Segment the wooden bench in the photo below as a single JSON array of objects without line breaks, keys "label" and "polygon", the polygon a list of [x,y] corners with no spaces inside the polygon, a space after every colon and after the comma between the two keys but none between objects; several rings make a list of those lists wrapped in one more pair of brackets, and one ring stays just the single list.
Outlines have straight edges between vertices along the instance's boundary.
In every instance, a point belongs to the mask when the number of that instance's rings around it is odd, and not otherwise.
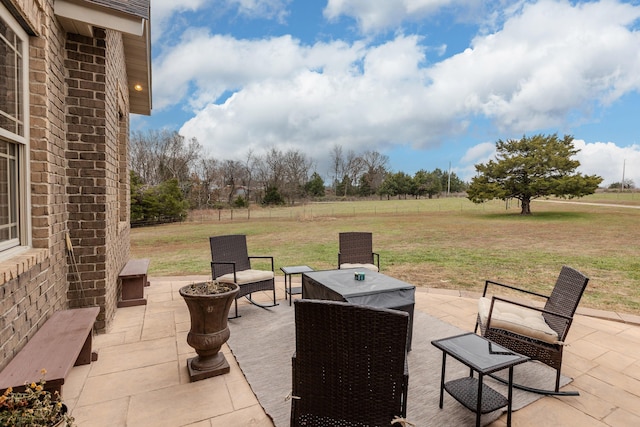
[{"label": "wooden bench", "polygon": [[46,382],[45,389],[62,394],[62,386],[72,366],[88,364],[97,359],[97,354],[92,352],[92,329],[100,310],[98,307],[64,310],[54,313],[0,373],[0,395],[10,386],[16,390],[24,390],[24,385],[42,380],[42,369],[46,370],[44,377]]},{"label": "wooden bench", "polygon": [[149,285],[147,278],[147,272],[150,261],[149,259],[130,259],[125,265],[119,275],[121,283],[121,298],[117,306],[119,307],[127,307],[141,305],[146,305],[147,301],[144,297],[144,287]]}]

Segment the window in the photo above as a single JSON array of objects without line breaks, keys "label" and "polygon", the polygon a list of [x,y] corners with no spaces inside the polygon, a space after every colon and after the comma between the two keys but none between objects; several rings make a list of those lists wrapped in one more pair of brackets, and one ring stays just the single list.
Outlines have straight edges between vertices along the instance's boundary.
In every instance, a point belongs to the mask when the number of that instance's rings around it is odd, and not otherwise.
[{"label": "window", "polygon": [[0,6],[0,251],[22,245],[28,244],[27,191],[28,187],[27,183],[28,123],[28,80],[27,76],[28,64],[28,36],[3,6]]}]

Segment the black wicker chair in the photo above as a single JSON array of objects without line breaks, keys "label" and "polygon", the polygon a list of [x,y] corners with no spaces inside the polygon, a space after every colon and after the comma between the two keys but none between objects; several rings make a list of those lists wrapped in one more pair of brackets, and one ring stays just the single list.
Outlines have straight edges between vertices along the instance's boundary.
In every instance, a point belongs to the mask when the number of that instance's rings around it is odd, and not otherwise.
[{"label": "black wicker chair", "polygon": [[[555,391],[532,389],[528,390],[548,394],[559,394],[560,375],[564,343],[573,319],[575,312],[589,280],[586,276],[572,268],[563,265],[554,288],[549,296],[488,280],[485,283],[483,295],[479,302],[479,310],[476,326],[476,332],[480,329],[482,336],[512,350],[548,365],[556,370]],[[490,284],[520,292],[547,300],[543,307],[520,303],[493,296],[489,299],[486,294]]]},{"label": "black wicker chair", "polygon": [[[274,263],[272,256],[248,256],[246,235],[223,235],[210,237],[211,259],[211,265],[212,277],[220,282],[238,284],[239,290],[235,300],[235,318],[240,317],[238,314],[237,299],[244,296],[253,304],[264,308],[276,306]],[[250,297],[254,291],[273,291],[273,305],[263,305],[256,302]],[[255,270],[251,268],[251,259],[261,259],[270,260],[272,270]]]},{"label": "black wicker chair", "polygon": [[368,232],[341,232],[339,236],[338,269],[349,268],[365,268],[379,272],[380,266],[378,253],[373,252],[372,233]]},{"label": "black wicker chair", "polygon": [[406,312],[353,305],[342,302],[303,299],[295,301],[295,325],[296,347],[292,362],[292,387],[291,426],[324,427],[390,426],[395,417],[405,417],[407,404],[408,372],[406,361],[406,345],[409,316]]}]

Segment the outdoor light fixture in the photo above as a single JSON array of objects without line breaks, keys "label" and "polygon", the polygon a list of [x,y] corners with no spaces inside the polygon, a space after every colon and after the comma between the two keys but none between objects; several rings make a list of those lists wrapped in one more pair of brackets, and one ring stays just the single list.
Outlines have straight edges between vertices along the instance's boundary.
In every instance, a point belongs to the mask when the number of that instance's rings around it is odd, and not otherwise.
[{"label": "outdoor light fixture", "polygon": [[134,90],[138,91],[139,92],[143,90],[143,89],[142,85],[138,84],[135,84],[134,86]]}]

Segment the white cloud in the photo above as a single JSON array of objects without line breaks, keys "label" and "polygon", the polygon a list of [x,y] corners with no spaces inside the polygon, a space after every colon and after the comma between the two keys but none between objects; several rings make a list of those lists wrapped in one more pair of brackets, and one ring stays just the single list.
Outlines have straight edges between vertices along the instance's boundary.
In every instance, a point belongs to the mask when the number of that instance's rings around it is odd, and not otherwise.
[{"label": "white cloud", "polygon": [[471,1],[467,0],[329,0],[323,14],[327,19],[335,21],[342,16],[348,16],[354,18],[363,33],[375,32],[397,26],[408,20],[417,21],[438,11],[445,7],[463,3],[467,9],[474,4],[481,4],[480,0]]},{"label": "white cloud", "polygon": [[496,153],[496,147],[494,142],[484,142],[473,146],[468,149],[460,160],[460,166],[457,168],[456,173],[463,181],[469,182],[472,177],[476,175],[475,164],[485,163],[494,158]]},{"label": "white cloud", "polygon": [[483,115],[494,120],[501,130],[521,133],[534,129],[568,126],[568,116],[578,113],[579,118],[587,117],[594,106],[609,104],[626,92],[640,89],[640,58],[637,54],[637,47],[640,43],[640,35],[627,29],[640,17],[640,8],[611,1],[584,4],[574,8],[566,2],[545,0],[525,7],[521,13],[508,20],[500,32],[475,38],[471,48],[439,63],[428,72],[433,84],[430,89],[435,98],[446,100],[451,113]]},{"label": "white cloud", "polygon": [[[187,137],[196,137],[214,156],[226,158],[241,158],[248,148],[260,153],[275,144],[298,148],[316,158],[327,157],[327,145],[340,144],[357,152],[376,147],[379,151],[390,144],[407,143],[425,145],[431,139],[461,126],[442,114],[438,104],[425,102],[427,95],[419,65],[425,58],[418,37],[398,37],[388,42],[369,48],[341,43],[319,44],[305,48],[290,40],[273,39],[261,42],[241,42],[225,39],[230,45],[225,51],[223,65],[204,59],[207,64],[190,64],[187,69],[198,69],[199,77],[191,79],[201,86],[220,84],[217,90],[212,86],[207,92],[218,97],[224,87],[233,87],[230,82],[223,84],[208,81],[207,76],[214,72],[221,76],[220,66],[231,66],[228,74],[236,87],[243,87],[222,105],[211,103],[201,110],[179,130]],[[211,51],[213,47],[197,43],[186,50]],[[174,72],[162,72],[158,78],[170,82]],[[279,52],[277,70],[270,59],[275,52]],[[185,59],[171,58],[167,62],[185,65]],[[175,100],[175,94],[166,93],[166,100]],[[262,76],[258,78],[248,70],[254,70]],[[246,45],[246,52],[253,51],[255,55],[244,55]]]},{"label": "white cloud", "polygon": [[286,6],[293,0],[227,0],[231,5],[235,5],[238,9],[238,12],[251,18],[258,17],[269,19],[273,19],[283,23],[288,14]]},{"label": "white cloud", "polygon": [[[152,37],[154,42],[158,41],[168,31],[170,31],[171,25],[176,22],[181,26],[185,24],[180,18],[180,14],[187,12],[195,12],[202,11],[211,6],[211,2],[206,0],[151,0],[151,20],[153,26]],[[213,9],[219,13],[223,11],[234,10],[240,15],[250,18],[255,18],[272,19],[282,23],[288,15],[287,7],[293,0],[217,0]],[[214,14],[209,10],[208,12]]]},{"label": "white cloud", "polygon": [[179,1],[171,0],[151,0],[151,20],[153,28],[151,35],[154,43],[163,35],[170,20],[175,15],[187,11],[196,11],[203,7],[206,4],[207,0],[183,0]]},{"label": "white cloud", "polygon": [[618,183],[622,181],[624,171],[624,181],[631,179],[636,187],[640,189],[640,145],[633,145],[625,147],[620,147],[612,142],[603,142],[587,143],[582,140],[574,140],[574,147],[581,150],[575,158],[581,162],[579,170],[586,174],[595,174],[601,176],[603,179],[601,186],[607,186],[613,183]]},{"label": "white cloud", "polygon": [[[476,36],[467,50],[435,62],[428,55],[444,52],[441,44],[428,46],[428,39],[399,33],[389,40],[373,44],[365,39],[351,43],[338,40],[307,45],[290,36],[238,40],[228,35],[213,35],[207,30],[193,28],[154,61],[154,109],[159,110],[186,101],[195,114],[179,131],[188,137],[196,137],[214,157],[241,159],[249,148],[259,152],[275,146],[299,149],[318,161],[328,154],[327,146],[337,144],[357,152],[373,148],[380,151],[395,144],[425,148],[445,143],[449,138],[471,131],[468,127],[476,117],[492,121],[505,136],[520,135],[544,129],[564,129],[590,117],[600,107],[614,102],[627,92],[640,90],[640,37],[632,27],[640,17],[640,7],[608,0],[573,6],[565,1],[542,0],[534,4],[526,3],[503,12],[504,25],[496,32]],[[387,2],[332,0],[327,4],[326,15],[336,17],[348,10],[370,10],[377,16],[387,15]],[[403,9],[421,11],[455,2],[401,1]],[[272,5],[284,5],[285,1],[276,1]],[[201,4],[192,0],[192,8]],[[246,2],[247,8],[258,3]]]}]

